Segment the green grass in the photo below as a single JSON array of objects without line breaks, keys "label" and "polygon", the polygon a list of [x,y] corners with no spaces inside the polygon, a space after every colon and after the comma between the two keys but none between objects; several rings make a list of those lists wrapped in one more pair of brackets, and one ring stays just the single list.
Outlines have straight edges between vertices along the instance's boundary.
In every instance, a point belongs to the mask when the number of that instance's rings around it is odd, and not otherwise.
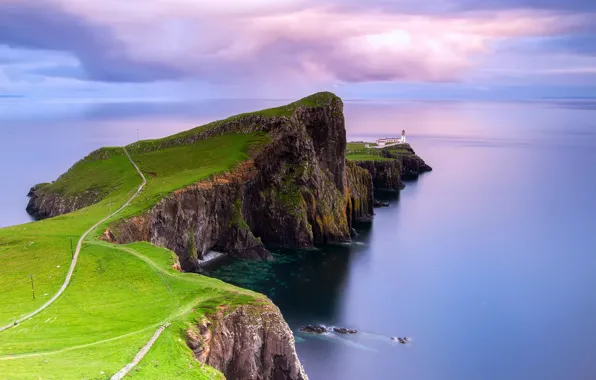
[{"label": "green grass", "polygon": [[[178,273],[170,268],[171,252],[145,243],[117,246],[105,243],[92,243],[85,247],[70,287],[63,297],[37,317],[24,322],[17,327],[0,334],[0,374],[10,374],[15,379],[37,378],[43,372],[43,379],[101,378],[101,373],[111,376],[127,363],[154,333],[158,326],[167,321],[173,322],[138,368],[144,379],[160,379],[160,373],[171,373],[182,379],[218,378],[220,374],[208,367],[202,368],[194,359],[181,338],[189,322],[202,316],[202,305],[206,305],[205,310],[210,310],[213,304],[240,304],[263,298],[258,294],[236,288],[223,282],[198,275]],[[179,371],[190,366],[191,371]],[[16,356],[7,360],[8,355]]]},{"label": "green grass", "polygon": [[196,360],[185,344],[185,335],[183,331],[184,324],[178,323],[168,327],[160,337],[158,342],[138,366],[133,371],[129,377],[136,379],[195,379],[199,380],[206,379],[224,379],[224,376],[216,370],[208,366],[204,366]]},{"label": "green grass", "polygon": [[[242,134],[229,133],[197,141],[186,138],[222,124],[255,115],[266,117],[290,117],[298,107],[317,107],[338,100],[332,93],[319,93],[285,106],[234,117],[162,139],[137,142],[126,147],[147,179],[147,184],[137,198],[119,214],[96,229],[84,244],[70,285],[57,301],[34,317],[0,334],[0,375],[4,379],[107,379],[127,364],[163,323],[171,323],[131,376],[141,379],[220,379],[222,374],[196,361],[184,341],[185,330],[220,304],[232,306],[265,301],[264,296],[232,286],[221,281],[194,274],[176,272],[171,267],[175,260],[173,252],[143,242],[122,246],[100,242],[97,238],[108,226],[126,218],[143,213],[173,191],[230,170],[269,142],[269,136],[260,133]],[[42,184],[43,190],[84,199],[94,204],[69,214],[29,224],[0,229],[0,325],[5,325],[38,308],[56,293],[62,284],[71,262],[70,240],[75,245],[82,234],[99,220],[117,209],[134,194],[142,180],[120,148],[103,148],[90,154],[51,184]],[[32,299],[30,273],[35,282],[35,299]]]},{"label": "green grass", "polygon": [[392,161],[392,159],[379,156],[379,155],[368,154],[364,153],[358,153],[356,154],[350,154],[346,155],[346,158],[351,161]]},{"label": "green grass", "polygon": [[351,161],[390,161],[394,159],[381,156],[382,151],[387,151],[396,157],[406,155],[413,155],[408,149],[410,144],[397,145],[381,148],[366,148],[366,144],[373,146],[378,146],[374,143],[356,142],[348,142],[346,150],[346,158]]},{"label": "green grass", "polygon": [[146,140],[129,145],[129,151],[134,153],[139,152],[146,152],[161,149],[173,145],[180,145],[197,135],[203,132],[217,128],[225,124],[244,120],[248,118],[257,116],[265,118],[272,118],[281,117],[290,118],[299,107],[314,108],[327,105],[334,101],[341,101],[337,96],[329,92],[320,92],[286,105],[263,110],[236,115],[229,118],[217,121],[176,134],[160,139]]},{"label": "green grass", "polygon": [[377,146],[377,144],[376,143],[356,142],[348,142],[347,145],[347,149],[348,151],[353,150],[359,150],[366,149],[366,145],[368,144],[370,146]]},{"label": "green grass", "polygon": [[[49,191],[68,196],[73,196],[82,197],[93,201],[102,199],[109,194],[113,193],[123,188],[128,188],[133,184],[138,182],[138,175],[130,171],[130,163],[122,148],[103,148],[94,152],[78,162],[67,172],[61,176],[53,183],[43,185],[43,191]],[[105,164],[109,161],[109,165]]]},{"label": "green grass", "polygon": [[[174,260],[172,252],[142,242],[122,247],[95,243],[84,244],[71,284],[64,295],[48,308],[33,318],[0,334],[0,371],[4,378],[25,379],[35,378],[54,379],[108,378],[132,359],[161,323],[168,321],[172,323],[139,368],[139,377],[161,379],[159,373],[176,374],[176,378],[188,379],[218,378],[222,375],[208,367],[201,368],[185,345],[177,340],[183,333],[184,326],[197,315],[212,309],[215,304],[243,304],[259,298],[257,294],[235,288],[220,281],[193,274],[182,274],[169,269]],[[122,205],[137,189],[142,180],[120,149],[109,148],[110,155],[98,157],[91,154],[49,186],[65,194],[76,195],[88,193],[92,189],[102,189],[103,201],[69,214],[29,224],[0,229],[0,305],[0,326],[38,308],[51,297],[62,284],[71,259],[70,237],[75,245],[81,234],[99,220]],[[175,190],[230,169],[249,157],[249,152],[262,146],[269,139],[263,134],[231,134],[157,151],[134,154],[133,158],[149,181],[141,194],[119,215],[96,230],[92,237],[97,237],[110,222],[141,213]],[[37,299],[32,299],[29,274],[33,274]],[[174,360],[168,357],[174,352],[181,355]],[[190,370],[178,374],[183,367]],[[8,358],[12,355],[29,355]]]}]

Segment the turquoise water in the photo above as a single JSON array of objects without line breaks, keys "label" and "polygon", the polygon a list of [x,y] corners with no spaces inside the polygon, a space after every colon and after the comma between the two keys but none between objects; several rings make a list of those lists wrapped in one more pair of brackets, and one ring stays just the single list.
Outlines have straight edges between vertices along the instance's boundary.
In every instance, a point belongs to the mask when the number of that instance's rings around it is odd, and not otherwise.
[{"label": "turquoise water", "polygon": [[[349,139],[373,139],[407,130],[409,143],[435,170],[408,185],[400,196],[384,195],[392,205],[378,210],[373,224],[361,226],[354,244],[307,251],[279,251],[275,262],[239,262],[214,270],[211,275],[266,293],[277,303],[296,335],[299,355],[311,380],[342,379],[413,379],[417,380],[518,379],[596,379],[596,198],[596,104],[587,102],[493,104],[489,103],[465,103],[345,102]],[[124,144],[135,140],[138,128],[141,138],[160,137],[209,120],[274,104],[231,102],[209,102],[196,105],[107,104],[76,107],[48,106],[48,112],[1,114],[2,136],[0,143],[0,169],[12,181],[4,182],[0,202],[0,226],[27,221],[25,193],[32,184],[53,179],[89,151],[103,145]],[[308,324],[338,325],[359,330],[355,336],[315,336],[298,333],[298,327]],[[390,340],[390,336],[409,336],[412,343],[403,346]]]}]

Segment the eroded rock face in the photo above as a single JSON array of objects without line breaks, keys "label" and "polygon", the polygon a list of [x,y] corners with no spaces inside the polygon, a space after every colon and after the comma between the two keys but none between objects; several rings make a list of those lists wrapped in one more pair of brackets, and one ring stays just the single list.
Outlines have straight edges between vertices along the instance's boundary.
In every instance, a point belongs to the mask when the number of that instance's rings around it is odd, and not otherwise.
[{"label": "eroded rock face", "polygon": [[211,366],[222,372],[228,380],[304,380],[308,379],[299,361],[294,346],[294,338],[292,333],[277,307],[270,302],[264,302],[258,304],[244,305],[232,310],[221,308],[215,313],[202,320],[196,329],[192,328],[187,331],[187,344],[193,351],[198,360]]},{"label": "eroded rock face", "polygon": [[417,179],[419,175],[425,172],[432,171],[431,167],[425,163],[423,159],[416,155],[414,151],[409,144],[402,145],[405,153],[397,153],[391,150],[381,150],[381,156],[391,160],[375,161],[356,161],[355,164],[371,173],[373,185],[376,190],[382,190],[401,191],[405,186],[404,181]]},{"label": "eroded rock face", "polygon": [[353,162],[346,161],[346,184],[347,212],[350,228],[352,228],[354,222],[362,222],[371,221],[374,213],[373,207],[374,203],[374,199],[373,184],[371,174],[366,170],[360,167]]},{"label": "eroded rock face", "polygon": [[46,184],[38,184],[30,189],[28,194],[29,200],[26,211],[37,220],[53,217],[72,212],[82,208],[93,204],[99,200],[97,194],[85,194],[80,197],[68,197],[51,191],[47,191]]},{"label": "eroded rock face", "polygon": [[409,156],[405,156],[401,157],[401,178],[404,180],[413,180],[417,179],[419,175],[425,172],[432,171],[432,168],[425,163],[423,159],[416,155]]},{"label": "eroded rock face", "polygon": [[123,243],[145,240],[170,249],[178,254],[183,269],[189,271],[197,270],[197,261],[210,251],[216,251],[242,258],[260,259],[270,257],[263,245],[278,247],[307,248],[326,243],[347,241],[351,238],[353,220],[371,219],[373,200],[372,181],[369,173],[353,164],[345,162],[345,131],[342,100],[334,97],[325,105],[314,108],[298,108],[290,119],[285,117],[269,119],[267,123],[251,116],[243,123],[236,120],[208,130],[205,138],[238,130],[246,133],[258,131],[269,133],[270,141],[263,149],[233,171],[179,190],[164,199],[143,216],[124,221],[111,228],[116,242]]},{"label": "eroded rock face", "polygon": [[391,161],[357,161],[356,164],[360,167],[367,170],[371,175],[374,188],[380,190],[385,190],[398,191],[404,188],[405,186],[401,180],[402,166],[397,158]]},{"label": "eroded rock face", "polygon": [[400,174],[401,180],[412,180],[417,179],[419,175],[425,172],[432,171],[432,168],[426,164],[424,160],[418,156],[408,143],[402,146],[407,153],[408,154],[397,154],[393,151],[389,150],[382,150],[382,156],[388,158],[392,158],[397,160],[400,166]]}]

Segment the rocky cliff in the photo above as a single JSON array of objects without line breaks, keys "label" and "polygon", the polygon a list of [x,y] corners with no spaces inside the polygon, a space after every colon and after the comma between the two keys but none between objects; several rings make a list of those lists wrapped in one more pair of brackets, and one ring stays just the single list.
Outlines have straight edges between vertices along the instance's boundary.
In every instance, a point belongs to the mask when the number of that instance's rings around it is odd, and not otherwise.
[{"label": "rocky cliff", "polygon": [[373,208],[374,204],[373,183],[371,174],[367,170],[360,167],[355,163],[350,161],[346,161],[346,188],[347,214],[350,228],[352,228],[354,222],[371,221],[374,214]]},{"label": "rocky cliff", "polygon": [[292,333],[277,307],[268,301],[263,303],[240,306],[232,310],[226,307],[222,307],[201,320],[199,324],[187,330],[187,344],[193,351],[198,360],[211,366],[222,372],[228,380],[306,380],[307,377],[298,359],[294,346],[294,338]]},{"label": "rocky cliff", "polygon": [[[268,117],[249,115],[213,125],[194,134],[182,136],[174,141],[178,144],[185,144],[226,133],[243,133],[266,132],[271,140],[264,147],[252,153],[251,158],[232,171],[179,190],[164,199],[144,214],[114,225],[106,236],[110,240],[121,243],[145,240],[170,249],[178,254],[183,269],[189,271],[197,270],[200,261],[212,250],[243,258],[266,258],[270,256],[264,246],[277,247],[310,248],[316,245],[350,240],[353,220],[370,218],[372,214],[372,183],[369,174],[353,165],[346,166],[345,155],[346,141],[342,101],[329,93],[314,106],[298,106],[290,116]],[[145,151],[146,147],[133,145],[129,150]],[[153,145],[152,149],[163,148]]]},{"label": "rocky cliff", "polygon": [[356,161],[356,165],[366,170],[371,175],[374,188],[380,190],[389,190],[398,191],[404,188],[405,186],[401,180],[403,167],[399,160],[395,159],[390,161]]},{"label": "rocky cliff", "polygon": [[99,200],[94,194],[88,194],[77,197],[67,196],[48,190],[48,183],[44,183],[33,186],[27,195],[30,198],[26,210],[33,217],[38,220],[56,216],[71,212],[90,205]]},{"label": "rocky cliff", "polygon": [[378,190],[393,190],[397,191],[401,190],[405,187],[404,180],[416,180],[419,175],[425,172],[432,171],[431,167],[425,163],[425,161],[416,154],[409,144],[399,145],[399,149],[380,149],[380,156],[388,160],[353,161],[356,165],[368,171],[371,175],[374,188]]}]

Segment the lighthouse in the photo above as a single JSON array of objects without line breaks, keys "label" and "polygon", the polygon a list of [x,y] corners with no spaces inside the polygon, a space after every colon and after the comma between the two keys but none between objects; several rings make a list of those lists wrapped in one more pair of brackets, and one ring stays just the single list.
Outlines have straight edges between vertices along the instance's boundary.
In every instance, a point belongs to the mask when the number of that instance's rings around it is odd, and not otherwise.
[{"label": "lighthouse", "polygon": [[401,143],[406,143],[406,134],[405,130],[402,130]]}]

